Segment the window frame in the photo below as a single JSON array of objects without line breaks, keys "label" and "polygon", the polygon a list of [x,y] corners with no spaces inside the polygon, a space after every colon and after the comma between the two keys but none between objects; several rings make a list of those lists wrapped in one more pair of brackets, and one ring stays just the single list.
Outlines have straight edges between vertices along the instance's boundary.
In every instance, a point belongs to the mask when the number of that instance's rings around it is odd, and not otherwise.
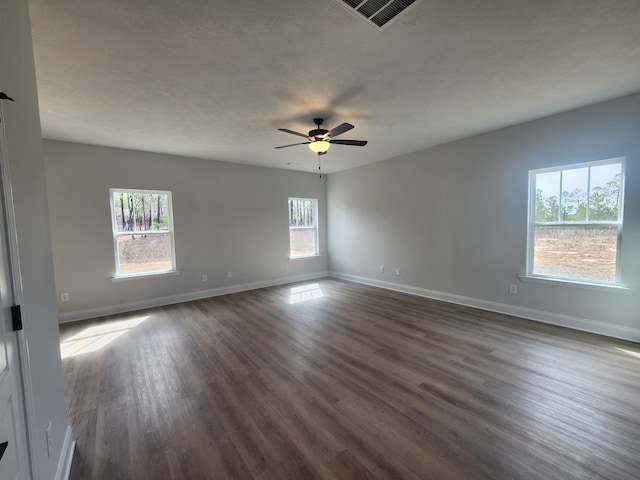
[{"label": "window frame", "polygon": [[[176,263],[174,233],[172,196],[172,192],[167,190],[154,190],[142,189],[120,188],[109,188],[109,197],[111,212],[111,216],[112,236],[114,248],[114,254],[115,274],[113,278],[115,280],[164,275],[169,275],[177,273]],[[139,232],[123,231],[119,231],[117,225],[117,217],[114,197],[114,193],[152,194],[167,195],[167,230],[143,230]],[[152,235],[169,235],[171,265],[171,269],[158,270],[136,273],[123,274],[120,270],[118,239],[120,236],[133,235],[137,234]]]},{"label": "window frame", "polygon": [[311,258],[320,256],[319,235],[319,221],[318,217],[319,207],[317,198],[293,197],[288,197],[287,204],[287,222],[289,215],[289,204],[291,200],[302,201],[313,201],[313,217],[314,239],[314,244],[315,250],[313,254],[296,255],[292,255],[291,246],[291,230],[298,228],[310,228],[308,227],[296,227],[288,226],[289,242],[288,256],[289,260],[295,260],[307,258]]},{"label": "window frame", "polygon": [[[579,285],[591,285],[599,287],[621,287],[621,264],[620,260],[622,239],[624,208],[624,197],[625,167],[626,157],[613,158],[537,169],[529,171],[528,187],[529,191],[528,200],[526,274],[524,278],[537,280]],[[585,214],[586,221],[574,221],[540,222],[536,221],[536,175],[543,173],[561,172],[589,167],[587,168],[613,164],[620,164],[620,171],[621,177],[619,199],[619,213],[617,221],[589,221],[588,217],[591,186],[591,174],[589,169],[587,195],[587,210]],[[538,226],[564,227],[613,226],[617,227],[616,256],[616,265],[615,280],[611,282],[594,279],[581,279],[534,273],[535,237],[535,231]],[[558,207],[558,216],[561,217],[562,207],[562,184],[561,184]]]}]

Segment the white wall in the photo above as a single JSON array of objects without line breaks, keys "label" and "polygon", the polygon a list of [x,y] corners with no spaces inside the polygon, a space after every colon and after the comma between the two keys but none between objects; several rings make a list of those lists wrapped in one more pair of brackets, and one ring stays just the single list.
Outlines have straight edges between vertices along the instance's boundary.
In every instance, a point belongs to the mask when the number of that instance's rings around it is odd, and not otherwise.
[{"label": "white wall", "polygon": [[[329,176],[327,187],[329,228],[330,271],[343,277],[421,294],[640,341],[640,95],[635,95],[455,142]],[[616,157],[627,157],[623,244],[621,252],[622,284],[632,289],[626,294],[588,290],[571,287],[521,282],[517,276],[525,273],[526,259],[528,170]],[[508,293],[509,283],[516,283],[519,291],[515,296]],[[401,277],[393,275],[396,266],[401,268]],[[384,275],[377,272],[380,265],[386,266]]]},{"label": "white wall", "polygon": [[[240,288],[324,275],[328,268],[326,249],[326,182],[317,175],[172,156],[52,141],[44,141],[57,293],[69,293],[70,302],[58,303],[61,321],[84,318],[104,313],[187,299]],[[109,187],[166,190],[172,191],[177,268],[183,271],[178,275],[119,282],[110,281],[115,271],[109,200]],[[288,261],[289,250],[287,200],[289,196],[318,198],[320,214],[320,257]],[[208,275],[208,282],[202,283],[202,274]],[[233,271],[233,278],[227,279],[227,271]]]},{"label": "white wall", "polygon": [[[28,345],[31,388],[33,392],[33,406],[35,434],[30,440],[34,455],[36,479],[51,479],[55,477],[68,425],[64,400],[53,271],[41,137],[29,16],[26,0],[2,2],[0,17],[0,86],[16,101],[3,103],[7,153],[14,198],[23,299],[22,306],[24,330]],[[47,453],[45,432],[48,422],[52,423],[53,448],[50,457]]]}]

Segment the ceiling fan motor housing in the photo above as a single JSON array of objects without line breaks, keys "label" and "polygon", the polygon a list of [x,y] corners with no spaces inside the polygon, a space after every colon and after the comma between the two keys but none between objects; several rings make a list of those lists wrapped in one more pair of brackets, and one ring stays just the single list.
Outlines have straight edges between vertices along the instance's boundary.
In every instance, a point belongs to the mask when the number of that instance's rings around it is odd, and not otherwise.
[{"label": "ceiling fan motor housing", "polygon": [[327,140],[329,136],[327,135],[329,130],[317,128],[319,129],[310,130],[308,135],[310,141],[316,141]]}]

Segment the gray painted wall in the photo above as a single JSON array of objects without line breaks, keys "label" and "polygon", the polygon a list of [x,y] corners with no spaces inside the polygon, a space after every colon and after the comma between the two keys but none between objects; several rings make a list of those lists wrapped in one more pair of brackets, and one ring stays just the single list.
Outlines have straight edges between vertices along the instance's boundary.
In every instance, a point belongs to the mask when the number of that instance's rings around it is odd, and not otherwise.
[{"label": "gray painted wall", "polygon": [[[56,311],[54,281],[41,136],[29,15],[26,1],[3,2],[0,17],[0,86],[17,101],[3,103],[8,164],[10,168],[15,210],[23,300],[22,305],[24,332],[28,344],[30,379],[29,383],[33,393],[33,420],[36,434],[30,439],[35,461],[34,469],[38,479],[53,479],[56,473],[68,424],[64,399],[58,328]],[[45,432],[48,422],[52,423],[53,448],[50,457],[47,453]]]},{"label": "gray painted wall", "polygon": [[[123,306],[152,304],[155,300],[170,297],[176,301],[194,293],[260,282],[285,281],[303,276],[325,274],[328,268],[326,233],[326,179],[312,174],[61,142],[44,141],[58,305],[62,319],[73,319],[116,310]],[[109,200],[109,187],[172,190],[177,267],[182,274],[117,282],[110,281],[115,271]],[[318,198],[320,215],[320,257],[288,261],[289,250],[287,200],[290,195]],[[70,302],[61,303],[59,299],[62,292],[69,293]],[[202,274],[208,275],[208,282],[202,283]],[[227,279],[227,271],[233,271],[233,278]]]},{"label": "gray painted wall", "polygon": [[[400,157],[330,175],[327,186],[329,229],[330,271],[371,283],[391,282],[391,288],[428,290],[443,298],[448,297],[525,315],[541,311],[554,313],[555,323],[571,324],[565,316],[596,321],[572,324],[588,330],[601,324],[625,327],[605,332],[616,335],[622,332],[640,342],[640,95],[635,95],[462,140]],[[517,276],[525,273],[526,263],[528,170],[616,157],[627,157],[624,223],[621,257],[622,284],[632,289],[626,294],[588,290],[572,287],[521,282]],[[508,294],[509,283],[517,283],[518,295]],[[395,276],[394,268],[400,266],[401,276]],[[385,265],[385,274],[378,272],[379,265]]]}]

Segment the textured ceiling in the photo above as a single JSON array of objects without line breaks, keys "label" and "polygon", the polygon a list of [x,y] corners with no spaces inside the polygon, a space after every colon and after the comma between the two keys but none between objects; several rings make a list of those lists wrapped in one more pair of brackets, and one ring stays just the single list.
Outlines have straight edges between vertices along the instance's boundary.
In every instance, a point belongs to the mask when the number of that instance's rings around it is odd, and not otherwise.
[{"label": "textured ceiling", "polygon": [[322,159],[324,172],[334,172],[573,108],[640,91],[640,0],[423,0],[382,31],[376,31],[331,0],[29,0],[30,5],[43,136],[47,138],[312,172],[317,169],[317,158],[304,146],[276,150],[272,147],[304,140],[276,130],[279,126],[307,133],[315,116],[325,116],[328,129],[344,121],[357,127],[339,138],[369,140],[365,148],[334,145]]}]

